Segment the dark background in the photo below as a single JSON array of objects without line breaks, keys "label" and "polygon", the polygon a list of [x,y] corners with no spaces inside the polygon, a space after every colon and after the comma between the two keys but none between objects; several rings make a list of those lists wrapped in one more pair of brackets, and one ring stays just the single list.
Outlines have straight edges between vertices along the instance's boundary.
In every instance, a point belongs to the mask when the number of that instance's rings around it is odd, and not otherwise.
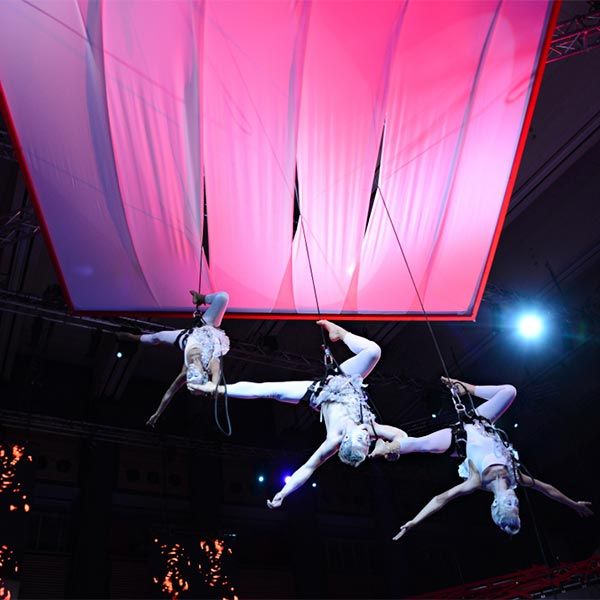
[{"label": "dark background", "polygon": [[[333,458],[312,480],[274,512],[264,502],[280,488],[283,476],[301,464],[325,436],[317,415],[304,406],[278,405],[271,401],[230,401],[234,435],[226,439],[215,430],[212,401],[179,393],[153,432],[143,427],[182,362],[176,349],[120,347],[125,356],[118,360],[116,338],[111,333],[130,321],[69,317],[17,163],[5,133],[0,136],[0,413],[3,440],[24,440],[33,456],[32,509],[25,517],[2,510],[0,533],[19,549],[21,597],[145,597],[157,594],[151,582],[153,538],[236,533],[237,588],[241,597],[393,597],[408,596],[509,572],[546,560],[571,561],[587,557],[598,548],[598,519],[581,520],[570,510],[530,491],[529,497],[539,532],[538,540],[528,503],[521,492],[522,532],[512,539],[495,528],[489,514],[490,495],[476,494],[447,507],[396,544],[390,538],[431,497],[458,482],[454,462],[444,457],[411,456],[393,464],[370,462],[353,471]],[[520,393],[502,422],[531,472],[576,499],[591,500],[600,511],[598,423],[600,414],[600,49],[548,64],[501,240],[477,322],[432,324],[451,373],[472,383],[513,383]],[[453,420],[450,400],[438,384],[441,368],[425,323],[351,322],[347,328],[380,343],[384,357],[370,379],[369,390],[384,421],[421,435]],[[227,321],[223,324],[233,343],[224,367],[229,381],[305,379],[320,375],[320,334],[314,323],[289,321]],[[526,342],[516,334],[515,321],[522,310],[533,307],[545,314],[546,329],[542,339]],[[591,9],[588,2],[564,2],[560,22]],[[334,347],[339,361],[347,356],[345,348]],[[162,321],[170,326],[184,326],[184,322]]]}]

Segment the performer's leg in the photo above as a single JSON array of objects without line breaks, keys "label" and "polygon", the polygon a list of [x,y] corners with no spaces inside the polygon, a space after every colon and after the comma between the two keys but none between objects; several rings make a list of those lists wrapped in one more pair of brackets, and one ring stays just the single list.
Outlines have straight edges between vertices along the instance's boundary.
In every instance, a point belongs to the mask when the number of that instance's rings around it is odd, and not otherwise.
[{"label": "performer's leg", "polygon": [[514,400],[517,392],[515,387],[511,385],[501,385],[497,386],[475,386],[475,395],[487,400],[477,408],[477,412],[482,416],[494,422],[508,409]]},{"label": "performer's leg", "polygon": [[281,402],[297,404],[305,394],[312,381],[299,381],[267,382],[259,383],[242,381],[232,384],[228,384],[226,388],[227,394],[231,398],[251,399],[260,398],[269,398]]},{"label": "performer's leg", "polygon": [[206,324],[216,327],[219,327],[226,311],[229,300],[229,296],[227,292],[219,292],[213,293],[205,296],[205,303],[209,305],[208,309],[204,312],[203,317]]},{"label": "performer's leg", "polygon": [[452,442],[452,433],[450,427],[437,431],[425,436],[419,437],[407,437],[400,440],[400,447],[399,454],[418,453],[442,453],[447,451]]},{"label": "performer's leg", "polygon": [[343,362],[340,367],[346,375],[360,375],[364,378],[370,373],[379,361],[381,354],[381,350],[378,344],[372,341],[354,334],[347,332],[343,340],[350,350],[355,353],[355,356]]},{"label": "performer's leg", "polygon": [[143,334],[139,337],[140,343],[145,344],[150,344],[155,345],[160,343],[173,345],[175,342],[178,336],[183,330],[175,330],[171,331],[164,331],[148,334]]},{"label": "performer's leg", "polygon": [[349,332],[337,325],[328,321],[323,320],[317,322],[327,330],[332,341],[342,340],[355,355],[355,356],[343,362],[340,367],[345,375],[359,375],[364,378],[373,370],[380,358],[381,354],[381,349],[375,342]]}]

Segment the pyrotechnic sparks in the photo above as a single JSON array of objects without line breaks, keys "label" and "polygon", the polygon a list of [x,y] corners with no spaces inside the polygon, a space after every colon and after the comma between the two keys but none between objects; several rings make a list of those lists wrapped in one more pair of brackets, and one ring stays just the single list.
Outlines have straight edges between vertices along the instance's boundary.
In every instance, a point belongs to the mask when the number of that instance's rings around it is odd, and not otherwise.
[{"label": "pyrotechnic sparks", "polygon": [[9,504],[9,511],[14,512],[14,511],[23,510],[29,513],[30,507],[28,501],[27,494],[23,492],[22,486],[22,482],[17,479],[17,470],[24,461],[32,462],[32,456],[25,453],[25,446],[14,444],[9,448],[0,444],[0,494],[9,494],[13,496]]},{"label": "pyrotechnic sparks", "polygon": [[208,569],[203,569],[200,563],[197,569],[203,574],[206,584],[211,587],[218,587],[231,593],[232,600],[237,600],[234,588],[230,583],[228,575],[223,568],[223,556],[232,555],[233,552],[231,548],[226,547],[224,540],[218,539],[210,541],[200,540],[199,546],[208,560]]},{"label": "pyrotechnic sparks", "polygon": [[[176,543],[172,545],[164,544],[160,545],[160,551],[161,555],[165,560],[165,574],[161,581],[158,577],[153,577],[153,582],[161,585],[161,590],[174,600],[178,599],[181,593],[189,590],[189,581],[184,573],[191,568],[191,561],[185,552],[185,550],[181,544]],[[155,543],[159,543],[158,539],[154,539]]]},{"label": "pyrotechnic sparks", "polygon": [[212,589],[224,600],[238,600],[235,590],[225,569],[223,560],[233,554],[232,549],[221,539],[207,540],[201,539],[197,547],[200,553],[192,547],[192,552],[198,560],[192,560],[190,552],[181,543],[167,544],[160,544],[159,539],[155,537],[154,542],[159,544],[161,558],[164,562],[164,575],[152,577],[153,582],[161,587],[161,591],[166,594],[173,600],[178,599],[188,591],[192,594],[198,594],[201,588],[206,586]]},{"label": "pyrotechnic sparks", "polygon": [[[0,546],[0,568],[5,574],[14,575],[18,572],[18,563],[15,558],[13,550],[5,544]],[[6,581],[0,576],[0,600],[11,600],[12,596]]]}]

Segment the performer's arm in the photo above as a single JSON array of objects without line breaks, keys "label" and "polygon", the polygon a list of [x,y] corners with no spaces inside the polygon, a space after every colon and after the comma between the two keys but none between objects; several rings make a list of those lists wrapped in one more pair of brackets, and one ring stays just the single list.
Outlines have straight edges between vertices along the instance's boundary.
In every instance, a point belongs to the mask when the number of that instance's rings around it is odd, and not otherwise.
[{"label": "performer's arm", "polygon": [[428,517],[442,508],[449,502],[454,499],[471,493],[480,487],[478,480],[471,476],[469,479],[454,487],[432,498],[414,518],[403,525],[392,540],[398,540],[408,531]]},{"label": "performer's arm", "polygon": [[156,411],[148,420],[146,424],[152,427],[154,427],[159,417],[168,405],[175,394],[183,385],[186,381],[186,368],[184,364],[181,372],[177,376],[165,393]]},{"label": "performer's arm", "polygon": [[530,487],[552,499],[567,506],[577,512],[578,516],[585,517],[592,516],[591,502],[585,501],[574,501],[552,485],[546,483],[528,476],[521,473],[521,481],[525,487]]},{"label": "performer's arm", "polygon": [[309,460],[291,475],[283,488],[275,495],[273,499],[267,502],[269,508],[279,508],[285,498],[300,487],[311,477],[315,470],[330,458],[338,449],[341,442],[342,436],[336,436],[334,437],[328,437],[319,447]]}]

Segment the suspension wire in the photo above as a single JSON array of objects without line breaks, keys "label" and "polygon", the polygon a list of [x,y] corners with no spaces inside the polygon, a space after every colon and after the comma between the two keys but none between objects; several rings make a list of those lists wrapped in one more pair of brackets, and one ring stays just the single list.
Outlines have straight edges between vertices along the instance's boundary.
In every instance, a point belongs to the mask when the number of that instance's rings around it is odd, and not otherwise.
[{"label": "suspension wire", "polygon": [[430,333],[433,342],[440,361],[446,378],[450,379],[447,367],[443,357],[436,337],[426,311],[420,294],[415,281],[409,264],[395,226],[392,219],[386,202],[380,187],[378,184],[378,190],[391,226],[403,258],[413,286]]},{"label": "suspension wire", "polygon": [[[295,204],[297,208],[300,222],[300,227],[302,232],[312,286],[316,309],[319,317],[321,317],[321,313],[316,284],[312,262],[309,250],[303,216],[299,199],[299,193],[296,186],[293,195]],[[324,328],[320,327],[322,342],[322,347],[324,354],[324,364],[326,372],[332,369],[339,369],[339,365],[333,356],[324,332]]]},{"label": "suspension wire", "polygon": [[[449,373],[434,332],[427,314],[420,294],[415,281],[402,245],[381,189],[378,184],[377,188],[404,261],[426,322],[433,342],[444,371],[445,377],[450,380]],[[459,385],[463,388],[469,399],[471,414],[477,414],[472,397],[464,385],[460,384],[455,384],[450,387],[452,401],[460,421],[462,421],[467,410],[460,397],[458,391]],[[535,533],[542,558],[545,564],[550,568],[550,563],[542,541],[541,533],[538,527],[533,508],[526,489],[523,490],[531,517]],[[502,433],[508,441],[508,437],[504,431],[498,428],[492,423],[491,425],[494,430]],[[534,481],[534,479],[523,465],[519,462],[519,467],[524,469],[530,478]],[[507,446],[507,441],[500,435],[502,442]],[[521,482],[520,471],[519,469],[519,477],[515,480]],[[516,469],[513,456],[513,469]],[[528,487],[521,484],[521,487]]]},{"label": "suspension wire", "polygon": [[[223,356],[219,356],[220,376],[213,394],[214,406],[213,410],[215,423],[220,432],[227,437],[232,436],[232,426],[229,411],[227,385],[224,373]],[[219,396],[218,387],[222,384],[224,388],[224,411],[226,420],[227,428],[223,427],[220,420],[218,407],[219,401]],[[204,235],[203,234],[200,246],[199,261],[198,293],[202,295],[203,256],[204,252],[203,245]],[[206,215],[206,188],[204,182],[203,189],[203,215],[201,229],[202,233],[204,234]],[[194,319],[200,314],[197,304],[194,313]],[[200,316],[202,323],[205,324],[203,317]]]}]

